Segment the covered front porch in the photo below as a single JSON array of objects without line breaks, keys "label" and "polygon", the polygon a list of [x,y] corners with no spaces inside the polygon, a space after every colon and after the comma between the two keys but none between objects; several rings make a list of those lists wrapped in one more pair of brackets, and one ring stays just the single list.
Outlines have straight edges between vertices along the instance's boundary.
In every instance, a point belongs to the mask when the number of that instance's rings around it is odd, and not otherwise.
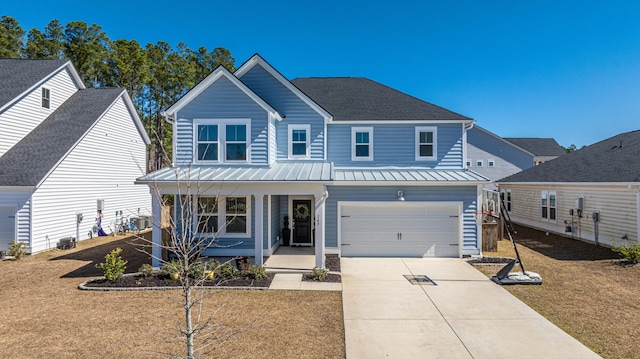
[{"label": "covered front porch", "polygon": [[[171,195],[175,198],[173,231],[185,233],[180,226],[188,226],[193,233],[207,239],[210,244],[202,254],[208,256],[252,256],[256,264],[264,264],[265,258],[274,254],[280,245],[288,243],[293,246],[307,247],[313,250],[313,266],[325,268],[325,202],[328,196],[326,186],[331,180],[330,163],[289,163],[268,168],[250,167],[182,169],[168,168],[139,179],[138,183],[148,184],[152,192],[152,213],[159,213],[164,195]],[[154,266],[160,266],[162,236],[159,219],[154,216],[153,235]],[[188,208],[181,206],[184,201]],[[289,226],[289,231],[283,230]]]}]

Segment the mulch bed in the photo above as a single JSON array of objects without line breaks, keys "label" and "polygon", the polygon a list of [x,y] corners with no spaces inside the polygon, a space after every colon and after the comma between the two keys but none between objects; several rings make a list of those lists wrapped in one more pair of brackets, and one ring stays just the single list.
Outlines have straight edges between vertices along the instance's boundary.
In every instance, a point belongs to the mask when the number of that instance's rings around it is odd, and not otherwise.
[{"label": "mulch bed", "polygon": [[[140,274],[122,276],[118,281],[112,282],[104,278],[101,278],[89,281],[85,284],[86,287],[97,288],[139,288],[162,287],[181,287],[180,281],[170,279],[166,274],[155,274],[151,276],[144,276]],[[275,274],[271,273],[267,273],[267,277],[257,280],[244,276],[239,276],[222,280],[204,280],[201,287],[237,287],[260,288],[269,288]]]},{"label": "mulch bed", "polygon": [[[337,255],[327,255],[325,258],[325,265],[327,269],[331,272],[341,272],[340,259]],[[325,279],[319,282],[341,283],[341,275],[339,274],[329,273]],[[303,281],[317,282],[312,278],[310,274],[303,274]]]}]

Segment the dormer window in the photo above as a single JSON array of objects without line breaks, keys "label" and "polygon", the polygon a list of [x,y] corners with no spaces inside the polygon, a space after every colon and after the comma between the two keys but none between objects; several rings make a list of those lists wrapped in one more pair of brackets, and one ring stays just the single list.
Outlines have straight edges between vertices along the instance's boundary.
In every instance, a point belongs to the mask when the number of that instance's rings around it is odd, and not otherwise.
[{"label": "dormer window", "polygon": [[48,109],[50,109],[50,89],[42,87],[42,107]]},{"label": "dormer window", "polygon": [[310,125],[306,124],[293,124],[288,126],[289,134],[289,158],[295,159],[302,158],[310,158]]}]

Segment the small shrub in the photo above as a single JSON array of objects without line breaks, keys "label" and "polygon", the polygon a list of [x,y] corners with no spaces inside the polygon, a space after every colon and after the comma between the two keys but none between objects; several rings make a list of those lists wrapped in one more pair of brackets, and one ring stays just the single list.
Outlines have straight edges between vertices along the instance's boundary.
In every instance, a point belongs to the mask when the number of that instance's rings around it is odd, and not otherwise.
[{"label": "small shrub", "polygon": [[141,272],[143,277],[152,277],[155,272],[155,271],[152,265],[147,263],[145,263],[137,270],[140,272]]},{"label": "small shrub", "polygon": [[328,274],[329,274],[329,270],[325,268],[314,267],[310,275],[313,280],[317,281],[321,281],[327,278]]},{"label": "small shrub", "polygon": [[214,259],[211,259],[207,264],[207,268],[210,270],[217,271],[219,267],[223,266],[222,265],[218,260]]},{"label": "small shrub", "polygon": [[27,248],[26,243],[13,240],[10,245],[8,249],[8,254],[16,259],[19,259],[24,256],[27,252]]},{"label": "small shrub", "polygon": [[125,271],[126,267],[127,261],[123,260],[121,256],[122,248],[117,248],[113,250],[108,254],[104,256],[106,262],[97,264],[96,267],[100,269],[107,280],[113,282],[118,280]]},{"label": "small shrub", "polygon": [[253,265],[249,265],[246,270],[247,275],[251,278],[257,280],[267,277],[266,270],[264,266],[260,264],[257,264]]},{"label": "small shrub", "polygon": [[179,260],[175,259],[172,259],[171,261],[167,263],[162,267],[162,271],[167,275],[173,279],[175,280],[179,278],[179,277],[182,272],[182,265]]},{"label": "small shrub", "polygon": [[632,243],[627,245],[615,246],[613,247],[613,251],[619,253],[626,261],[631,263],[636,264],[640,262],[640,243]]},{"label": "small shrub", "polygon": [[202,262],[198,261],[195,262],[190,264],[189,267],[189,274],[188,272],[189,277],[196,279],[200,279],[204,278],[205,266]]},{"label": "small shrub", "polygon": [[225,262],[225,263],[218,267],[217,271],[216,272],[221,276],[227,278],[229,278],[237,276],[238,272],[239,272],[237,268],[229,262]]}]

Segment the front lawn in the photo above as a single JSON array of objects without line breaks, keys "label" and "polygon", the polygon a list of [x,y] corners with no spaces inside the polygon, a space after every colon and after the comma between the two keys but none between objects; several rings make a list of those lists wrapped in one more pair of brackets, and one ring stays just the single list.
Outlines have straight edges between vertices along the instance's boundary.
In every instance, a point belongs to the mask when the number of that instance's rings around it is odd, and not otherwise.
[{"label": "front lawn", "polygon": [[[619,264],[618,255],[609,249],[551,234],[524,227],[517,226],[516,242],[526,270],[539,273],[543,279],[543,286],[504,286],[507,290],[565,331],[605,358],[640,358],[640,346],[637,341],[640,336],[640,267],[623,266]],[[498,252],[485,252],[484,256],[498,256],[515,257],[515,253],[509,239],[499,242]],[[502,266],[477,266],[480,270],[488,276],[494,275]],[[518,265],[513,271],[520,270]]]},{"label": "front lawn", "polygon": [[[92,277],[101,276],[94,264],[102,261],[105,254],[117,247],[123,248],[122,258],[129,261],[127,272],[135,272],[141,264],[149,261],[146,255],[137,251],[121,236],[95,239],[81,242],[76,249],[65,251],[55,250],[14,261],[0,261],[0,342],[0,357],[13,358],[60,358],[65,357],[88,358],[118,357],[127,358],[148,358],[169,357],[165,353],[182,354],[183,343],[169,340],[176,335],[176,324],[181,321],[183,314],[180,307],[165,296],[176,291],[106,292],[82,291],[77,289],[78,284]],[[244,330],[211,355],[204,357],[245,358],[339,358],[345,356],[341,292],[258,290],[214,290],[212,296],[205,300],[205,308],[210,314],[223,304],[218,323]]]}]

